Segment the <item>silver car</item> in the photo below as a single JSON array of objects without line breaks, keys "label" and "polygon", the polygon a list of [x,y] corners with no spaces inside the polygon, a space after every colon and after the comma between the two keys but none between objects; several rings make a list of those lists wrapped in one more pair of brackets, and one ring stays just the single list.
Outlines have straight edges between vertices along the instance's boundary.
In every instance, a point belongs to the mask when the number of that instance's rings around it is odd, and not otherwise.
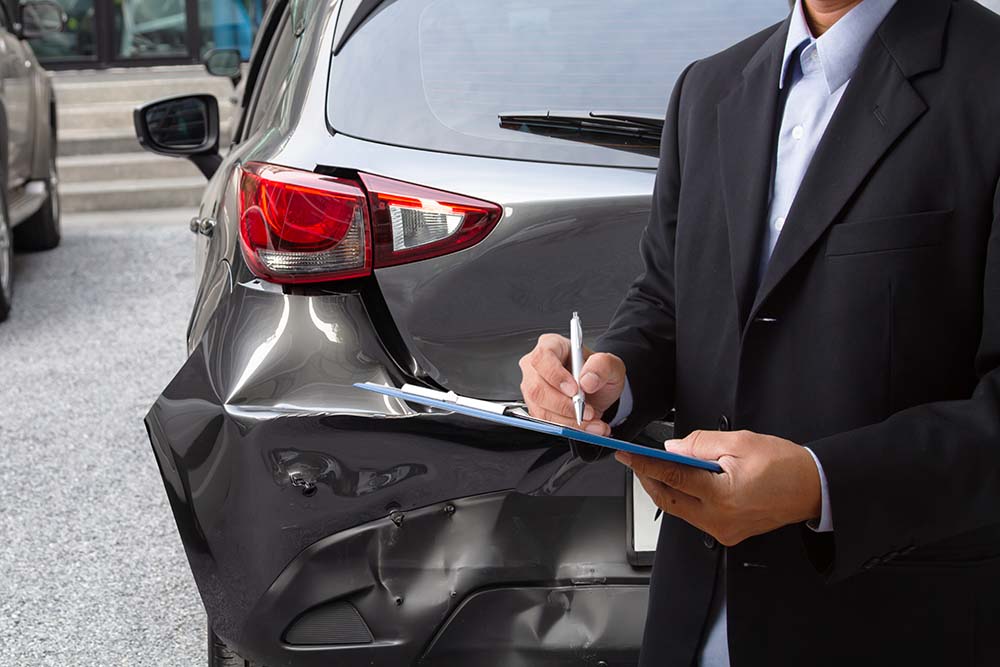
[{"label": "silver car", "polygon": [[66,20],[61,6],[46,0],[31,0],[19,3],[0,1],[0,187],[0,321],[6,319],[11,309],[13,294],[13,253],[15,248],[26,251],[49,250],[60,242],[60,214],[56,157],[56,104],[51,84],[45,71],[39,64],[27,40],[48,33],[61,31]]},{"label": "silver car", "polygon": [[[572,311],[580,311],[587,340],[600,334],[639,267],[636,245],[648,216],[666,100],[683,66],[787,15],[787,1],[537,0],[277,0],[262,23],[227,155],[218,152],[225,129],[210,95],[155,101],[135,111],[139,140],[151,151],[191,158],[210,179],[198,216],[191,222],[200,281],[187,337],[190,357],[150,410],[145,422],[209,621],[209,665],[634,665],[645,617],[652,515],[613,459],[587,464],[572,455],[565,441],[507,429],[360,391],[352,383],[419,384],[485,399],[519,400],[519,359],[544,331],[566,332]],[[216,52],[207,65],[218,74],[238,76],[235,59]]]}]

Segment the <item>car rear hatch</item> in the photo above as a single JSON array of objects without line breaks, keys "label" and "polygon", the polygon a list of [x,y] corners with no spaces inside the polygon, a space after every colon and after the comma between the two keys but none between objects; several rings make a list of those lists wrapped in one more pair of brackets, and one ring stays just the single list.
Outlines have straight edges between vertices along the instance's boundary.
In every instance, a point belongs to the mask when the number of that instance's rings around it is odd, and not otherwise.
[{"label": "car rear hatch", "polygon": [[[672,86],[684,66],[787,14],[785,0],[670,2],[647,0],[609,3],[603,0],[482,0],[412,0],[408,2],[357,3],[339,17],[329,84],[328,123],[336,133],[377,143],[370,166],[382,175],[498,204],[503,216],[484,239],[459,251],[430,252],[424,259],[374,269],[379,287],[404,344],[424,374],[456,392],[484,398],[509,399],[520,396],[518,360],[544,331],[566,334],[572,311],[580,312],[587,344],[604,330],[629,283],[641,270],[636,247],[648,214],[657,160],[659,129],[648,121],[662,116]],[[410,148],[386,159],[385,145]]]}]

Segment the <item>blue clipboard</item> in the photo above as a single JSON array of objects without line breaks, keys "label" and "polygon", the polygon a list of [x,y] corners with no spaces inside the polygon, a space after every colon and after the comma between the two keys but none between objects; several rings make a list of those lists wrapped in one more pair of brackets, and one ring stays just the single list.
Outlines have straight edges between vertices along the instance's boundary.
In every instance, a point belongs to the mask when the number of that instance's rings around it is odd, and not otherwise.
[{"label": "blue clipboard", "polygon": [[681,464],[718,473],[724,472],[718,463],[672,453],[666,451],[594,434],[584,431],[543,421],[505,414],[499,414],[464,405],[410,393],[395,388],[367,383],[353,383],[356,388],[398,398],[405,401],[412,402],[505,425],[603,447]]}]

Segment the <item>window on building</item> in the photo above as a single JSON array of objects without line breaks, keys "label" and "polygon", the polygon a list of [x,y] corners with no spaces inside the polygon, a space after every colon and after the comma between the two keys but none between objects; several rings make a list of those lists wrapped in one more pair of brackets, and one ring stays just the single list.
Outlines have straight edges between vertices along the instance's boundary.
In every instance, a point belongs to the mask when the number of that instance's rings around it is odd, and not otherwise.
[{"label": "window on building", "polygon": [[200,62],[207,51],[216,48],[237,49],[245,61],[249,59],[252,43],[269,0],[55,0],[66,12],[67,22],[63,32],[44,35],[30,42],[42,63],[90,66],[105,66],[155,60],[159,64]]},{"label": "window on building", "polygon": [[95,0],[59,0],[58,4],[62,6],[68,18],[64,30],[58,33],[51,33],[29,41],[40,62],[67,61],[94,61],[97,54]]},{"label": "window on building", "polygon": [[201,32],[201,58],[209,50],[216,48],[238,49],[244,61],[249,60],[254,37],[262,19],[265,8],[265,0],[199,0],[199,24]]}]

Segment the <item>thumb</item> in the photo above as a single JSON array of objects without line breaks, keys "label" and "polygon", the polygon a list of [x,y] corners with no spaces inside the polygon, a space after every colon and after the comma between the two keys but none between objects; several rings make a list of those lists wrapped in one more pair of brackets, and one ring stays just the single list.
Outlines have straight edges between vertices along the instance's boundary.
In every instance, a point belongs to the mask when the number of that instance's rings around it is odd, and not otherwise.
[{"label": "thumb", "polygon": [[581,370],[580,379],[581,388],[588,394],[596,394],[609,385],[614,386],[621,385],[624,380],[624,366],[618,358],[611,354],[598,352],[590,355],[586,360]]},{"label": "thumb", "polygon": [[664,445],[666,450],[673,453],[705,460],[717,460],[723,456],[732,454],[731,445],[719,432],[696,430],[683,439],[674,439],[665,441]]}]

